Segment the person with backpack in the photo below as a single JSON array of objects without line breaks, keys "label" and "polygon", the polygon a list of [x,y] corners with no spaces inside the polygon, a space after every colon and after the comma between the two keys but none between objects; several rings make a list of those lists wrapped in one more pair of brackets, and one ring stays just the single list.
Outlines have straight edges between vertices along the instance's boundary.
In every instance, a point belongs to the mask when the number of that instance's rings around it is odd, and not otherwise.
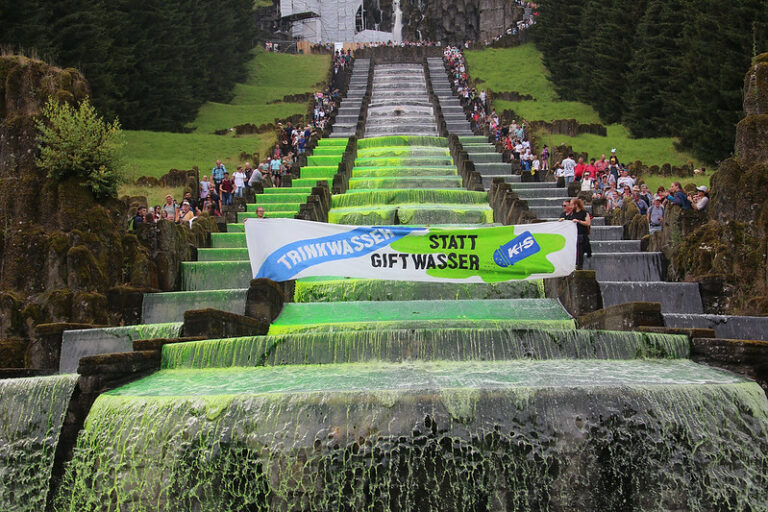
[{"label": "person with backpack", "polygon": [[681,207],[684,210],[692,210],[693,208],[691,203],[687,195],[684,191],[682,185],[678,182],[673,182],[668,192],[667,201],[668,204],[674,204]]}]

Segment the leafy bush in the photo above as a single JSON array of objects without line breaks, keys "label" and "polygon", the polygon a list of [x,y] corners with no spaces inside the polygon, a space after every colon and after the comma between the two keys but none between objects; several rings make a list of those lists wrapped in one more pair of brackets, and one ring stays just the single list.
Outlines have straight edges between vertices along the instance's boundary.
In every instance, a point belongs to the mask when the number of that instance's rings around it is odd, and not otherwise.
[{"label": "leafy bush", "polygon": [[88,100],[83,101],[77,106],[66,103],[61,104],[52,97],[47,101],[37,125],[39,132],[40,155],[37,164],[47,172],[48,177],[60,181],[73,177],[83,178],[85,185],[98,197],[116,196],[118,188],[125,180],[123,153],[125,144],[120,124],[116,118],[112,123],[105,123]]}]

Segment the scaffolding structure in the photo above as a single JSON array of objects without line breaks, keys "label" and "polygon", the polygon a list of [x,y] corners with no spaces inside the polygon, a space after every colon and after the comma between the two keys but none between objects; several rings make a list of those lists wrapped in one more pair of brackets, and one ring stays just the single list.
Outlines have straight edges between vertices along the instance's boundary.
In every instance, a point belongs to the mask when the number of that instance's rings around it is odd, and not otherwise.
[{"label": "scaffolding structure", "polygon": [[363,0],[280,0],[280,13],[283,21],[289,22],[291,26],[291,35],[296,39],[303,39],[315,43],[338,42],[385,42],[393,39],[393,32],[365,29],[365,21],[366,15]]}]

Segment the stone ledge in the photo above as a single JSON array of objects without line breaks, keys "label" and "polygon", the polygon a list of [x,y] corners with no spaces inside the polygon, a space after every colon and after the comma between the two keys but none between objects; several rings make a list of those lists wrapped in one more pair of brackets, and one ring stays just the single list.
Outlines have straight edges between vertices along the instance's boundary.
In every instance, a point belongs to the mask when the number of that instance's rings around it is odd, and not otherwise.
[{"label": "stone ledge", "polygon": [[691,359],[696,362],[724,369],[754,380],[762,387],[768,395],[768,341],[750,340],[739,340],[716,338],[694,338],[691,344]]},{"label": "stone ledge", "polygon": [[103,375],[128,375],[158,370],[160,367],[160,357],[161,355],[159,350],[142,351],[106,354],[84,357],[79,360],[78,373],[82,376]]},{"label": "stone ledge", "polygon": [[664,327],[664,322],[660,303],[644,302],[632,302],[623,304],[612,306],[578,317],[577,322],[578,327],[582,329],[606,330],[633,331],[645,326]]},{"label": "stone ledge", "polygon": [[268,332],[270,325],[270,320],[266,318],[252,318],[214,309],[205,309],[201,310],[193,310],[185,312],[182,333],[182,337],[201,337],[205,339],[218,339],[234,337],[264,335]]},{"label": "stone ledge", "polygon": [[49,369],[58,371],[60,363],[62,336],[63,332],[69,330],[80,330],[98,328],[103,326],[89,324],[60,322],[62,323],[58,323],[40,324],[35,327],[35,335],[27,347],[24,358],[25,366],[31,369]]},{"label": "stone ledge", "polygon": [[559,278],[544,279],[545,296],[549,298],[557,298],[568,312],[575,317],[579,317],[600,310],[603,305],[602,297],[599,285],[596,279],[596,272],[592,270],[577,270],[568,276]]},{"label": "stone ledge", "polygon": [[689,328],[667,327],[643,326],[637,329],[637,331],[660,334],[685,335],[692,340],[696,338],[715,338],[715,332],[713,329],[701,328]]}]

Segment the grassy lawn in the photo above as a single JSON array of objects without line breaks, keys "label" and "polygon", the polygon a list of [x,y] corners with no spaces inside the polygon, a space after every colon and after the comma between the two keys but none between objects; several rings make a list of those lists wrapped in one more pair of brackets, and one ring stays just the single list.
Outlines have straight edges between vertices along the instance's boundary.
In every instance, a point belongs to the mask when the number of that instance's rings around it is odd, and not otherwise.
[{"label": "grassy lawn", "polygon": [[165,205],[165,196],[168,194],[172,195],[179,202],[183,196],[183,187],[143,187],[135,185],[126,185],[121,188],[120,195],[137,196],[143,196],[147,197],[148,206]]},{"label": "grassy lawn", "polygon": [[149,176],[160,177],[173,168],[180,169],[190,169],[196,165],[205,172],[213,167],[217,159],[221,159],[227,168],[236,167],[240,162],[240,153],[245,152],[250,154],[257,152],[263,156],[274,143],[274,135],[270,133],[238,137],[201,134],[185,134],[143,131],[126,131],[127,142],[126,149],[128,165],[128,178],[133,180],[141,176]]},{"label": "grassy lawn", "polygon": [[[141,176],[162,176],[172,169],[189,169],[196,165],[205,172],[212,168],[216,159],[221,159],[229,169],[241,163],[240,154],[257,152],[263,156],[275,142],[274,133],[236,137],[232,135],[216,136],[213,131],[227,129],[240,124],[250,123],[258,125],[289,117],[295,114],[306,114],[306,102],[267,104],[288,95],[312,92],[326,80],[330,62],[330,56],[274,54],[259,48],[253,50],[253,59],[247,64],[248,76],[245,82],[235,86],[233,100],[228,104],[210,102],[202,106],[194,122],[189,123],[194,132],[185,134],[177,133],[138,131],[126,131],[128,171],[128,177],[132,180]],[[119,193],[131,195],[130,188],[126,186]]]},{"label": "grassy lawn", "polygon": [[639,160],[648,165],[659,165],[666,163],[678,166],[691,163],[696,167],[700,166],[699,162],[687,153],[680,152],[675,149],[671,138],[631,138],[627,129],[622,125],[615,124],[607,126],[607,137],[589,134],[584,134],[573,137],[543,133],[538,134],[542,144],[546,144],[551,147],[563,144],[570,145],[579,152],[587,152],[590,157],[599,158],[601,154],[610,155],[611,148],[616,148],[620,161],[626,164]]},{"label": "grassy lawn", "polygon": [[[495,100],[494,105],[498,112],[508,109],[515,111],[523,119],[531,120],[552,121],[558,119],[574,119],[585,124],[601,122],[597,113],[591,106],[584,103],[560,100],[549,79],[549,75],[542,61],[542,55],[531,42],[517,47],[498,49],[486,49],[465,52],[471,77],[475,80],[478,88],[487,87],[496,92],[516,92],[532,96],[536,100],[515,102]],[[570,137],[560,135],[540,134],[542,144],[553,146],[563,143],[573,146],[576,151],[585,152],[597,158],[603,153],[609,154],[611,149],[615,147],[624,163],[640,160],[647,165],[660,165],[667,163],[679,166],[690,162],[697,166],[701,164],[689,154],[674,150],[674,138],[632,138],[625,127],[619,124],[607,126],[607,136],[585,135]]]}]

